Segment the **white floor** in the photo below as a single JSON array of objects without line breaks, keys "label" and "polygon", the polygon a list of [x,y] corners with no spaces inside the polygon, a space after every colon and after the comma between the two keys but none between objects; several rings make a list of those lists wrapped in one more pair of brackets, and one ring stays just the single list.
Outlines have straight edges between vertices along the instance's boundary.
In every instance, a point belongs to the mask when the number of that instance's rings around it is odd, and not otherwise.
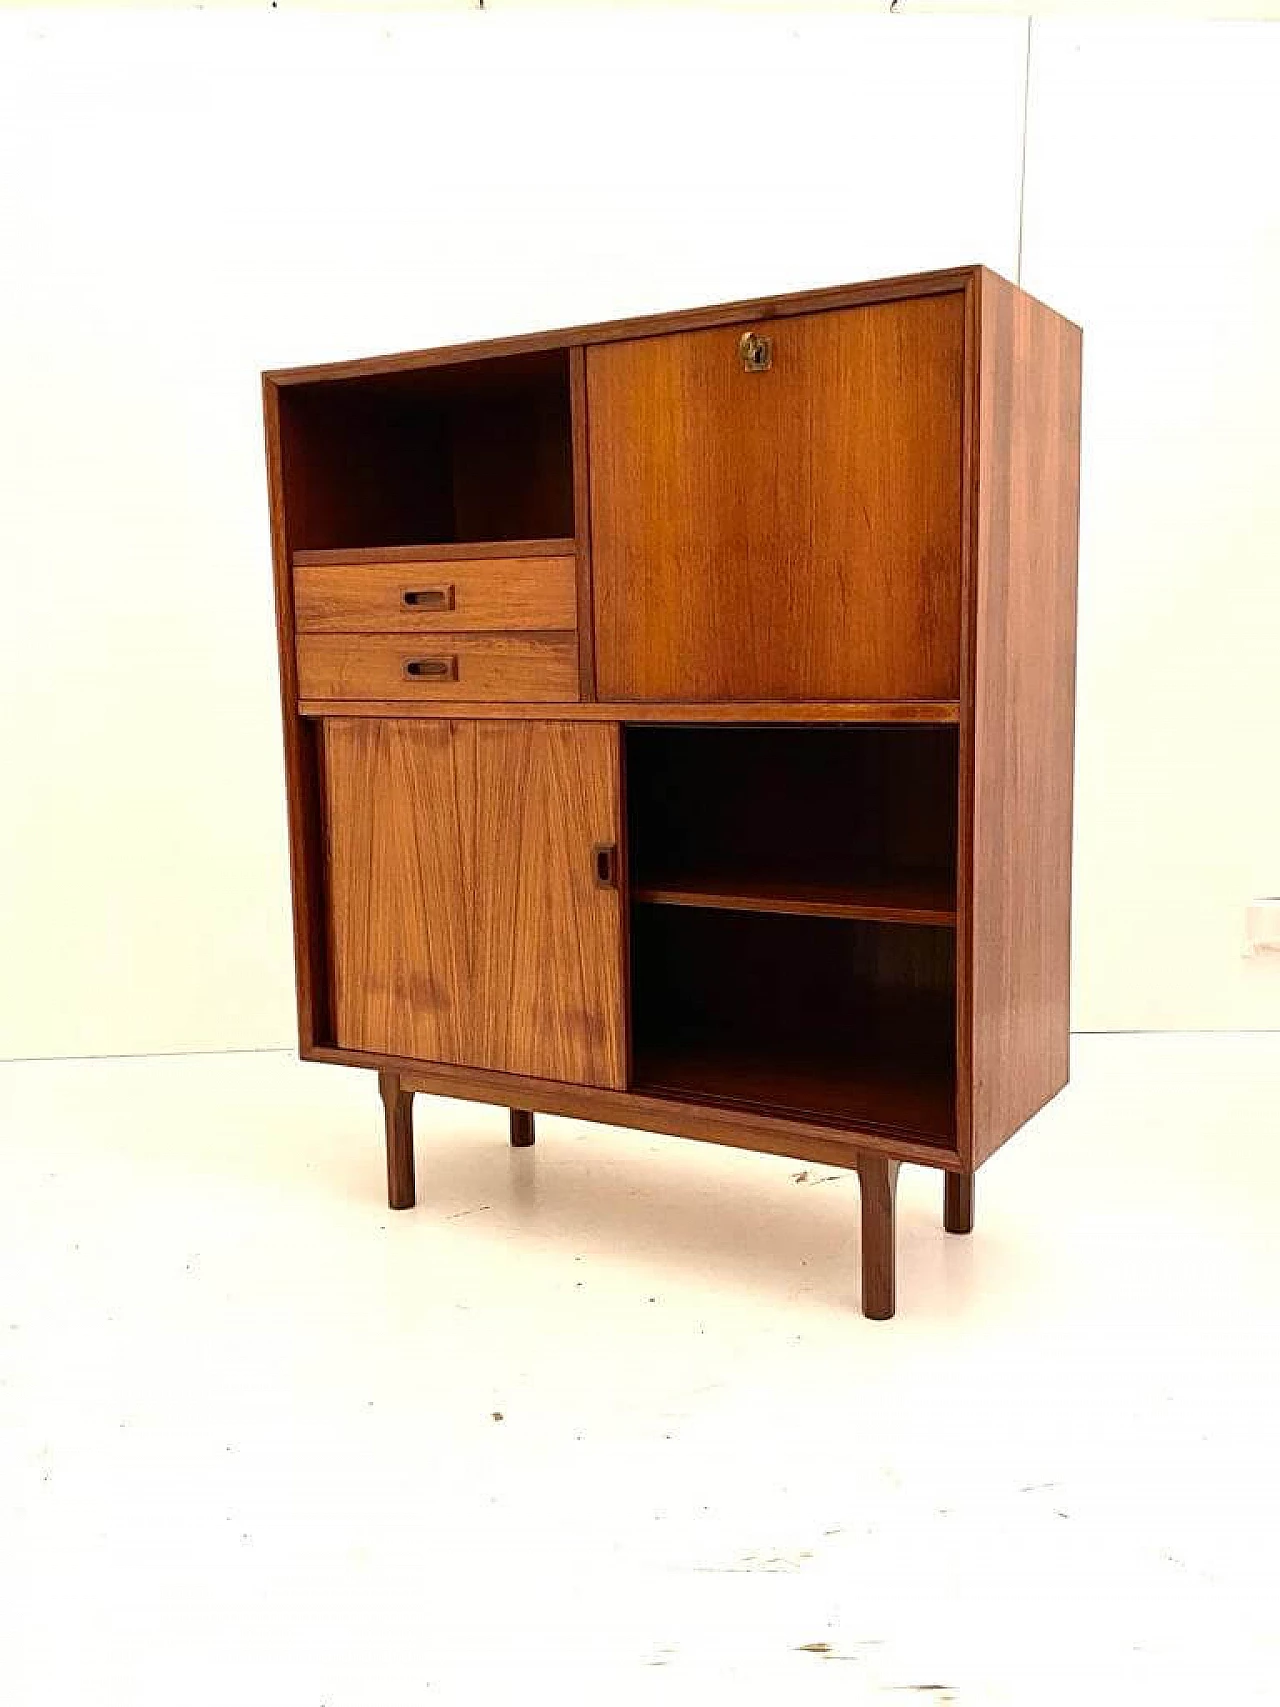
[{"label": "white floor", "polygon": [[369,1076],[254,1054],[0,1067],[0,1662],[0,1698],[10,1707],[323,1707],[540,1699],[707,1701],[1228,1704],[1276,1700],[1275,1570],[1280,1036],[1080,1038],[1072,1087],[979,1176],[977,1232],[967,1240],[942,1233],[940,1176],[907,1168],[900,1183],[899,1316],[875,1325],[858,1315],[856,1179],[823,1168],[544,1118],[535,1150],[511,1152],[499,1111],[418,1098],[419,1208],[386,1211],[376,1094]]}]

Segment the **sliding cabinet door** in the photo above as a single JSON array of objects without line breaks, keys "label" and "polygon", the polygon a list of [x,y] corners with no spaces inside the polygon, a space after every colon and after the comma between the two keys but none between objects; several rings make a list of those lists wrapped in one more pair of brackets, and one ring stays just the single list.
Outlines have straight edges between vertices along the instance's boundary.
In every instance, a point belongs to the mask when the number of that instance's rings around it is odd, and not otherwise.
[{"label": "sliding cabinet door", "polygon": [[335,1038],[338,1047],[613,1088],[624,1087],[623,906],[614,875],[620,818],[617,727],[550,721],[351,718],[326,722],[324,745],[331,993]]}]

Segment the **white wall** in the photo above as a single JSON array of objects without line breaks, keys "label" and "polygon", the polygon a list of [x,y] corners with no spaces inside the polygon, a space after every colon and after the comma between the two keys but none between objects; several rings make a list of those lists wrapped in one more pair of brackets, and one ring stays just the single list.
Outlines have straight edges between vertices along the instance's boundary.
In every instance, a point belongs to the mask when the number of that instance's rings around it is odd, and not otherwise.
[{"label": "white wall", "polygon": [[[981,258],[1011,276],[1017,265],[1026,24],[1013,18],[519,14],[321,17],[263,13],[0,16],[0,1055],[110,1052],[287,1044],[293,1033],[281,772],[256,374],[262,367],[494,334]],[[1082,60],[1058,34],[1033,85],[1025,282],[1089,323],[1089,484],[1084,515],[1078,1024],[1280,1023],[1272,969],[1238,958],[1239,909],[1250,892],[1280,888],[1280,851],[1264,809],[1217,791],[1180,807],[1181,767],[1147,762],[1179,744],[1198,777],[1217,752],[1175,693],[1176,654],[1186,691],[1242,745],[1237,770],[1267,762],[1267,706],[1257,674],[1263,567],[1280,529],[1252,433],[1273,393],[1275,342],[1254,354],[1275,277],[1273,157],[1231,151],[1249,138],[1234,96],[1211,107],[1229,140],[1210,139],[1200,160],[1231,162],[1230,202],[1273,271],[1236,288],[1238,322],[1214,315],[1224,354],[1215,359],[1195,300],[1183,302],[1197,406],[1179,443],[1177,507],[1157,506],[1185,595],[1163,605],[1155,644],[1140,626],[1154,572],[1147,513],[1160,492],[1172,389],[1146,386],[1105,245],[1125,244],[1125,154],[1149,111],[1177,133],[1177,105],[1154,76],[1089,107],[1107,45]],[[1172,832],[1199,838],[1167,894],[1193,910],[1195,954],[1185,959],[1136,900]],[[1206,56],[1195,109],[1263,49],[1225,41]],[[1154,145],[1139,154],[1144,183],[1172,214],[1164,155]],[[1154,694],[1178,739],[1141,744]],[[1237,587],[1255,597],[1234,621],[1203,593]],[[1191,174],[1212,229],[1220,211],[1209,179]],[[1147,819],[1125,790],[1141,774]],[[1088,237],[1091,205],[1116,207]]]},{"label": "white wall", "polygon": [[0,179],[5,235],[0,348],[5,384],[0,553],[5,585],[3,770],[10,804],[0,856],[0,1051],[11,1055],[279,1045],[293,1036],[283,814],[258,392],[261,367],[468,338],[987,256],[1006,269],[1014,264],[1025,28],[1014,21],[906,23],[890,20],[496,18],[474,14],[411,19],[244,15],[4,18],[0,38]]},{"label": "white wall", "polygon": [[1273,25],[1087,26],[1036,22],[1033,35],[1022,282],[1085,326],[1075,917],[1075,1024],[1095,1028],[1280,1027],[1280,956],[1242,958],[1244,908],[1251,896],[1280,895],[1280,29]]}]

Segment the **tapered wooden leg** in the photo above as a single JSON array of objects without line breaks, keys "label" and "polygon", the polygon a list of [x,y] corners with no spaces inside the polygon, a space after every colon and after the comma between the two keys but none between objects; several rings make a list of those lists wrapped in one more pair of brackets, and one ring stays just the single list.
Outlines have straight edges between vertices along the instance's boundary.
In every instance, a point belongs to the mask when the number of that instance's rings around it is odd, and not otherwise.
[{"label": "tapered wooden leg", "polygon": [[510,1112],[510,1142],[513,1147],[531,1147],[535,1141],[535,1121],[533,1112],[513,1108]]},{"label": "tapered wooden leg", "polygon": [[388,1193],[389,1206],[394,1209],[412,1208],[415,1202],[415,1183],[412,1112],[412,1093],[402,1088],[399,1075],[391,1071],[380,1071],[378,1075],[379,1090],[385,1113]]},{"label": "tapered wooden leg", "polygon": [[970,1173],[947,1173],[945,1177],[944,1200],[944,1226],[949,1233],[966,1234],[972,1231],[974,1223],[974,1175]]},{"label": "tapered wooden leg", "polygon": [[865,1316],[878,1320],[892,1318],[895,1310],[895,1198],[899,1163],[881,1155],[861,1152],[856,1157],[860,1184],[862,1244],[862,1307]]}]

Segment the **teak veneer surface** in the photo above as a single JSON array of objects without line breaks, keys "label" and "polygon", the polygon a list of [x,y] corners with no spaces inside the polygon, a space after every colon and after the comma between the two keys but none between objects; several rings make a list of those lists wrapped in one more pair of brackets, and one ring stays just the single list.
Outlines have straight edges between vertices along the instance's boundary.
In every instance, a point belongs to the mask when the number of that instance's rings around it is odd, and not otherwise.
[{"label": "teak veneer surface", "polygon": [[450,562],[356,561],[298,565],[294,572],[297,621],[300,632],[410,633],[574,630],[577,622],[576,563],[572,556],[458,559]]},{"label": "teak veneer surface", "polygon": [[[573,634],[486,634],[440,631],[419,635],[393,634],[299,633],[297,645],[299,687],[303,698],[342,700],[398,699],[442,703],[480,698],[501,702],[572,701],[578,694],[577,642]],[[416,677],[408,672],[426,666],[446,673]]]},{"label": "teak veneer surface", "polygon": [[945,1070],[932,1076],[919,1065],[895,1063],[888,1071],[852,1060],[847,1052],[833,1046],[771,1057],[759,1048],[748,1050],[724,1041],[699,1042],[684,1048],[674,1044],[647,1052],[638,1065],[635,1088],[644,1093],[792,1115],[870,1131],[911,1134],[918,1140],[951,1143],[955,1089]]},{"label": "teak veneer surface", "polygon": [[972,767],[971,965],[968,976],[972,1007],[972,1161],[978,1164],[1061,1089],[1068,1077],[1076,575],[1081,368],[1080,329],[985,269],[981,275],[977,572],[973,579],[972,722],[967,741]]},{"label": "teak veneer surface", "polygon": [[329,716],[464,717],[473,718],[531,716],[617,723],[706,724],[792,724],[857,723],[955,726],[959,721],[958,701],[851,701],[763,702],[741,701],[711,702],[611,702],[535,703],[496,705],[482,701],[460,702],[445,709],[429,704],[396,703],[388,700],[340,701],[332,698],[302,697],[296,709],[302,718],[323,718]]},{"label": "teak veneer surface", "polygon": [[957,919],[953,885],[945,878],[870,877],[851,883],[787,878],[771,880],[745,874],[732,879],[700,875],[682,876],[674,871],[663,873],[660,882],[650,878],[632,886],[633,900],[666,905],[907,923],[951,925]]},{"label": "teak veneer surface", "polygon": [[576,548],[573,537],[490,541],[476,540],[463,543],[425,543],[390,546],[350,548],[300,549],[292,552],[293,567],[344,564],[375,564],[387,562],[402,564],[441,564],[501,559],[571,556]]},{"label": "teak veneer surface", "polygon": [[607,728],[527,721],[496,723],[333,720],[324,725],[334,1036],[339,1047],[621,1089],[624,1083],[621,896],[598,883],[592,849],[620,840],[617,733]]},{"label": "teak veneer surface", "polygon": [[958,688],[960,599],[964,297],[958,292],[788,319],[771,324],[772,366],[762,373],[743,372],[738,325],[592,347],[586,357],[597,689],[604,698],[689,699],[953,696]]}]

